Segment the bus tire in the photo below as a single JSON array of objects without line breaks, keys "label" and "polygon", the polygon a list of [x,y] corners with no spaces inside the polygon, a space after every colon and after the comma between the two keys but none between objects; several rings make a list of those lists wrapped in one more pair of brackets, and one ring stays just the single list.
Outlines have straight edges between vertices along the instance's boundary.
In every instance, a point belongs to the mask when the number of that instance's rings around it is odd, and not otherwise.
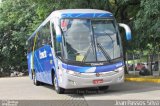
[{"label": "bus tire", "polygon": [[39,86],[40,84],[41,83],[37,80],[36,73],[34,72],[32,73],[33,83],[34,85]]},{"label": "bus tire", "polygon": [[99,90],[103,90],[101,91],[106,90],[110,87],[108,86],[101,86],[100,85]]},{"label": "bus tire", "polygon": [[58,83],[56,75],[54,73],[54,85],[55,91],[59,94],[63,94],[65,90],[65,89],[62,88],[58,86]]}]

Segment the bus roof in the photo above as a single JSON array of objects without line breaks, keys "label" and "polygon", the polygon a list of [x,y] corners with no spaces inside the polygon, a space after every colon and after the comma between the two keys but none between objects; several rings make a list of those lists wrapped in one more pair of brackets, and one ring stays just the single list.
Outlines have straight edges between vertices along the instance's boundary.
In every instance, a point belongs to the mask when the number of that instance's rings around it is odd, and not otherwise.
[{"label": "bus roof", "polygon": [[58,12],[62,14],[65,13],[110,13],[110,12],[102,10],[94,9],[66,9],[62,10],[57,10],[52,12]]},{"label": "bus roof", "polygon": [[66,9],[64,10],[59,10],[52,12],[53,16],[55,16],[55,15],[59,18],[102,18],[113,17],[112,13],[111,13],[107,11],[94,9]]},{"label": "bus roof", "polygon": [[28,39],[28,40],[35,35],[37,31],[41,28],[41,26],[45,25],[50,19],[56,17],[60,19],[63,18],[112,18],[113,16],[113,14],[107,11],[94,9],[65,9],[63,10],[57,10],[52,12],[42,23],[34,32]]}]

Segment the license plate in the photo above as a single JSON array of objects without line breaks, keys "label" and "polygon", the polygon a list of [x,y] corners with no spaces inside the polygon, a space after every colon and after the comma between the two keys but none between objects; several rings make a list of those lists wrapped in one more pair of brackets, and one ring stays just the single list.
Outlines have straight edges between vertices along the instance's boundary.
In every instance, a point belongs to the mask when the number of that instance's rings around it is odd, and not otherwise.
[{"label": "license plate", "polygon": [[96,84],[103,83],[103,79],[96,79],[98,80],[93,80],[93,84]]}]

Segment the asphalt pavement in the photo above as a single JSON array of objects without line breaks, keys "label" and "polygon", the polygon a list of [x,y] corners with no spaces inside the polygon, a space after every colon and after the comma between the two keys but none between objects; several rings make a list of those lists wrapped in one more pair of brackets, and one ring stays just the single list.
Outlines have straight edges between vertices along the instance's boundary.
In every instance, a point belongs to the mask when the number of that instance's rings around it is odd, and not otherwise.
[{"label": "asphalt pavement", "polygon": [[[101,100],[160,100],[160,84],[153,83],[135,82],[126,82],[121,84],[115,85],[111,85],[109,89],[107,90],[101,91],[97,88],[92,88],[73,90],[66,90],[65,94],[57,94],[54,90],[53,86],[45,84],[43,85],[37,86],[33,85],[32,80],[27,77],[15,77],[11,78],[0,78],[0,100],[47,100],[53,100],[76,101],[77,99],[77,102],[74,102],[75,103],[88,106],[91,104],[95,103],[90,101]],[[73,101],[71,104],[69,102],[65,102],[63,104],[67,105],[66,104],[70,105],[73,104]]]}]

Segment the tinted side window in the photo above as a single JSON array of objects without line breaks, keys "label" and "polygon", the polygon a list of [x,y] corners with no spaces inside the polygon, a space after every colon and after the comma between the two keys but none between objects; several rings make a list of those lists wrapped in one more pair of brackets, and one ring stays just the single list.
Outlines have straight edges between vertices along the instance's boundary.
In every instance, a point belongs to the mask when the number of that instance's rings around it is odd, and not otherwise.
[{"label": "tinted side window", "polygon": [[46,45],[50,45],[51,43],[51,39],[50,30],[50,26],[49,21],[42,29],[42,30],[41,34],[42,32],[41,41],[42,46]]},{"label": "tinted side window", "polygon": [[28,42],[27,47],[28,45],[28,52],[27,50],[28,53],[32,52],[34,43],[34,37],[33,37],[26,42]]},{"label": "tinted side window", "polygon": [[39,31],[37,32],[36,45],[36,49],[37,49],[45,45],[51,45],[51,39],[50,30],[50,26],[49,21],[45,26],[41,27]]},{"label": "tinted side window", "polygon": [[38,49],[41,45],[40,42],[39,32],[38,31],[34,37],[33,42],[33,47],[35,42],[35,46],[34,50]]},{"label": "tinted side window", "polygon": [[61,58],[62,56],[62,48],[61,43],[57,42],[56,37],[56,32],[54,26],[54,24],[52,24],[53,37],[54,41],[54,48],[56,53],[56,57],[57,56]]}]

